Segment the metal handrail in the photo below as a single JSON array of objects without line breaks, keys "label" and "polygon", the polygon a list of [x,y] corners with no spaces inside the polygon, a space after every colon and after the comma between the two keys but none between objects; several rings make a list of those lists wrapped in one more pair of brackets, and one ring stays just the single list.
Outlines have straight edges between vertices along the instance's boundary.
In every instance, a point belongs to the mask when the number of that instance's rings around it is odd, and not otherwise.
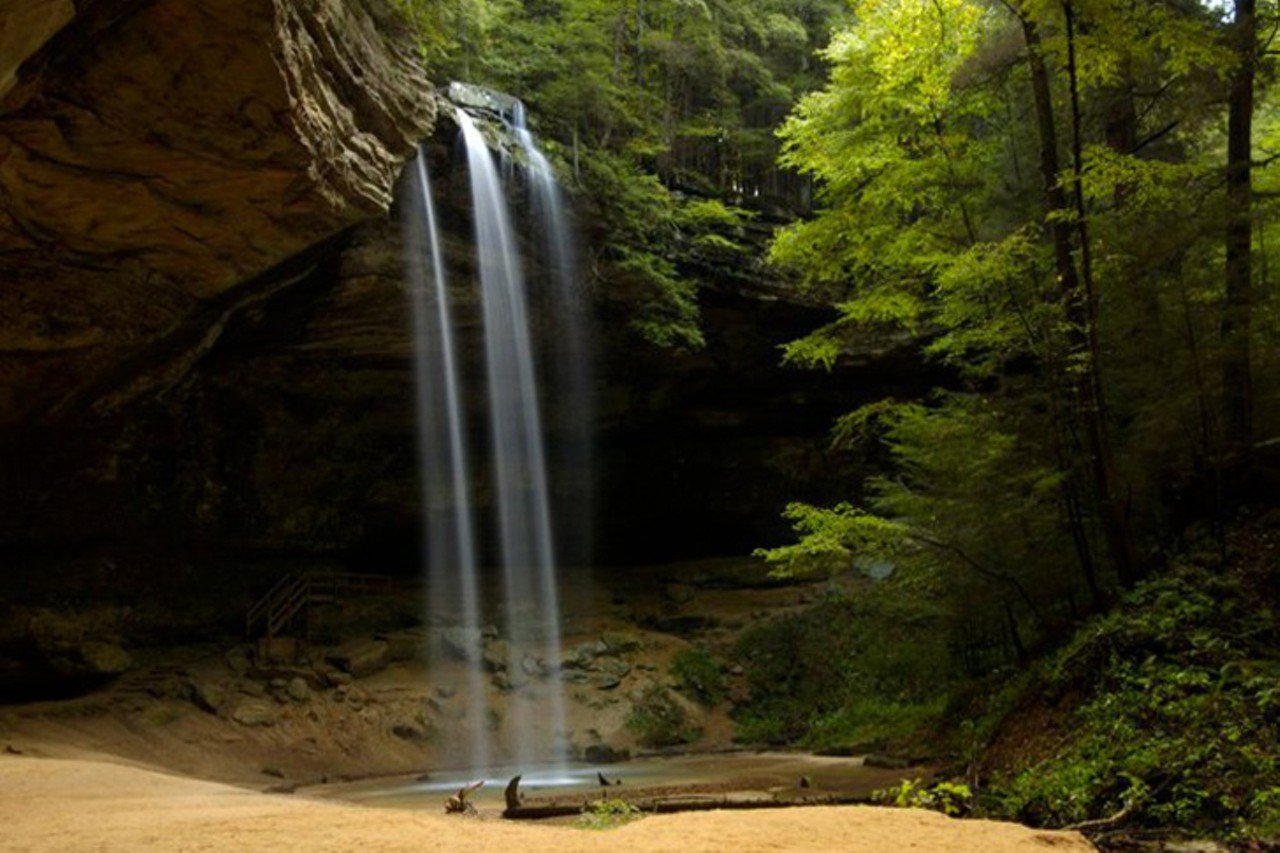
[{"label": "metal handrail", "polygon": [[326,594],[336,597],[342,591],[370,591],[391,586],[392,579],[389,575],[333,572],[314,572],[297,576],[291,573],[284,575],[246,612],[246,634],[252,634],[254,627],[260,622],[265,622],[265,632],[268,639],[272,638],[281,630],[307,605],[316,602],[318,596]]}]

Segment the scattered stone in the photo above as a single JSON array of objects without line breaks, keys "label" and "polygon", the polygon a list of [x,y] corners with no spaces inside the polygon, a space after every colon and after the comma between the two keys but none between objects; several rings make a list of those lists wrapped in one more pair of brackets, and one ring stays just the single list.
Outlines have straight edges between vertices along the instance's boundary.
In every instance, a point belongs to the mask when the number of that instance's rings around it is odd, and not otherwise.
[{"label": "scattered stone", "polygon": [[266,693],[266,686],[259,681],[250,681],[242,682],[239,686],[239,691],[246,695],[254,697],[263,697]]},{"label": "scattered stone", "polygon": [[295,677],[288,682],[285,689],[289,698],[297,702],[303,702],[311,699],[311,691],[306,681],[301,677]]},{"label": "scattered stone", "polygon": [[383,669],[389,661],[389,647],[386,642],[377,640],[356,640],[347,643],[327,655],[327,660],[335,666],[357,678],[363,677]]},{"label": "scattered stone", "polygon": [[911,766],[911,762],[905,758],[877,753],[873,753],[866,756],[863,762],[864,766],[875,768],[896,770],[905,769]]},{"label": "scattered stone", "polygon": [[499,639],[495,639],[488,642],[483,651],[483,661],[486,668],[492,672],[506,672],[510,658],[510,648],[507,642]]},{"label": "scattered stone", "polygon": [[626,748],[618,749],[606,743],[586,745],[583,753],[585,761],[592,764],[611,764],[629,761],[631,757],[630,751]]},{"label": "scattered stone", "polygon": [[641,651],[644,647],[644,641],[632,634],[621,632],[606,632],[602,637],[602,642],[606,650],[605,653],[613,655],[621,655]]},{"label": "scattered stone", "polygon": [[549,669],[544,661],[527,654],[521,661],[521,668],[527,676],[540,678],[549,676]]},{"label": "scattered stone", "polygon": [[230,714],[232,720],[247,727],[267,727],[277,724],[281,717],[281,712],[277,705],[258,699],[247,699],[238,703]]},{"label": "scattered stone", "polygon": [[717,621],[711,616],[695,614],[685,614],[683,615],[660,616],[650,615],[644,620],[645,626],[657,631],[679,635],[684,635],[712,629],[717,626]]},{"label": "scattered stone", "polygon": [[597,689],[607,690],[616,688],[631,671],[631,666],[622,660],[613,659],[603,662],[598,668],[592,682]]},{"label": "scattered stone", "polygon": [[468,630],[454,625],[440,630],[440,640],[445,650],[452,656],[459,660],[466,661],[474,659],[480,649],[484,636],[480,631]]},{"label": "scattered stone", "polygon": [[587,669],[591,667],[602,649],[607,652],[607,647],[602,643],[583,643],[566,652],[561,666],[566,669]]},{"label": "scattered stone", "polygon": [[243,646],[237,646],[228,650],[225,655],[225,660],[229,669],[237,676],[243,676],[250,668],[250,662],[247,651]]},{"label": "scattered stone", "polygon": [[400,631],[380,634],[375,638],[388,644],[388,661],[393,662],[401,662],[424,658],[429,642],[426,634],[420,630],[410,630]]},{"label": "scattered stone", "polygon": [[403,740],[418,743],[427,742],[430,738],[430,733],[416,725],[401,723],[393,726],[391,730],[393,735]]},{"label": "scattered stone", "polygon": [[745,669],[742,665],[738,664],[733,664],[729,669],[729,673],[734,676],[743,676],[745,673]]},{"label": "scattered stone", "polygon": [[227,703],[229,698],[226,690],[220,685],[202,680],[192,681],[190,688],[193,701],[202,710],[215,715],[221,712],[223,708]]},{"label": "scattered stone", "polygon": [[664,585],[661,592],[662,598],[666,601],[678,606],[682,606],[691,602],[695,599],[696,592],[694,588],[687,584],[672,582]]}]

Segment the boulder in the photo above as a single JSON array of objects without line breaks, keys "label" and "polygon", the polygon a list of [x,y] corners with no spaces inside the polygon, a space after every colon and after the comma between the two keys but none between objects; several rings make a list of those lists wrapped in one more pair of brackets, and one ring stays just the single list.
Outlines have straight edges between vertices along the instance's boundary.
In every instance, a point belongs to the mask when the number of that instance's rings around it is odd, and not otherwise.
[{"label": "boulder", "polygon": [[401,662],[424,658],[429,641],[427,634],[419,630],[406,630],[376,635],[378,639],[388,644],[388,659],[392,662]]},{"label": "boulder", "polygon": [[479,630],[470,630],[457,626],[450,626],[440,630],[439,639],[444,650],[455,659],[465,661],[472,660],[481,653],[482,645],[485,638]]},{"label": "boulder", "polygon": [[593,685],[599,689],[606,690],[613,689],[619,686],[624,678],[631,672],[631,667],[623,661],[614,659],[601,662],[596,669],[592,679]]},{"label": "boulder", "polygon": [[386,642],[375,640],[353,640],[326,655],[326,660],[357,679],[381,670],[389,663],[389,646]]},{"label": "boulder", "polygon": [[605,645],[606,654],[613,655],[627,654],[639,651],[645,647],[642,639],[636,635],[624,632],[607,632],[602,635],[601,642]]},{"label": "boulder", "polygon": [[237,676],[243,676],[250,668],[251,664],[247,649],[242,646],[235,646],[227,651],[225,655],[225,660],[229,669]]},{"label": "boulder", "polygon": [[491,640],[485,646],[482,659],[486,669],[491,672],[504,672],[508,671],[511,652],[509,644],[503,640]]},{"label": "boulder", "polygon": [[228,691],[221,685],[201,679],[191,681],[190,691],[193,701],[201,709],[212,714],[218,714],[228,703],[230,697]]},{"label": "boulder", "polygon": [[587,745],[583,752],[584,761],[591,764],[611,764],[629,761],[631,757],[630,751],[625,748],[616,748],[606,743]]},{"label": "boulder", "polygon": [[295,702],[303,702],[311,699],[311,691],[306,681],[300,677],[293,677],[287,684],[285,690],[286,695]]},{"label": "boulder", "polygon": [[526,675],[536,678],[542,678],[548,676],[551,672],[544,661],[531,655],[525,655],[521,661],[520,667]]},{"label": "boulder", "polygon": [[249,698],[239,701],[230,712],[231,719],[241,725],[248,727],[267,727],[275,725],[281,719],[282,713],[280,709],[276,704],[260,699]]}]

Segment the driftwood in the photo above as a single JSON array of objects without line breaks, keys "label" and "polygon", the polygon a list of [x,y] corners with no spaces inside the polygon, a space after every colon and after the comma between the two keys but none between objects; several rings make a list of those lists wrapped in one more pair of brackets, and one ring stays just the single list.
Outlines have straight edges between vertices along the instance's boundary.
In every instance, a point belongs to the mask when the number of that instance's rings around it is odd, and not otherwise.
[{"label": "driftwood", "polygon": [[468,785],[464,785],[457,793],[446,800],[444,809],[447,814],[460,814],[473,815],[477,814],[475,807],[468,799],[469,795],[484,785],[484,779]]},{"label": "driftwood", "polygon": [[[629,800],[630,805],[642,812],[658,814],[665,813],[722,810],[745,810],[838,805],[873,804],[873,800],[866,796],[827,796],[792,799],[735,799],[711,797],[660,797]],[[502,814],[503,818],[519,820],[535,820],[579,815],[592,804],[590,800],[575,803],[557,802],[506,809]]]},{"label": "driftwood", "polygon": [[522,799],[519,793],[519,785],[523,774],[518,774],[511,779],[507,785],[504,792],[506,805],[506,810],[519,809],[521,806]]},{"label": "driftwood", "polygon": [[1131,806],[1126,806],[1112,815],[1105,818],[1087,820],[1066,826],[1064,829],[1077,831],[1087,835],[1114,830],[1128,819],[1131,813]]}]

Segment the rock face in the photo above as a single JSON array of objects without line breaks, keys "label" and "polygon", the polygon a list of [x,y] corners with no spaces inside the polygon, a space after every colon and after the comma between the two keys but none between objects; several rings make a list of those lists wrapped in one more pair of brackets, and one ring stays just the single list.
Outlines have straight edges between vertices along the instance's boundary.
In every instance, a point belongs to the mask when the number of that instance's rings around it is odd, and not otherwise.
[{"label": "rock face", "polygon": [[[0,43],[26,57],[7,86],[0,70],[0,298],[1,423],[67,413],[84,393],[100,409],[165,386],[188,367],[182,356],[208,342],[226,308],[251,294],[253,278],[337,231],[387,208],[402,162],[433,122],[430,86],[384,0],[106,0],[73,4],[0,1]],[[134,369],[113,389],[109,380],[127,358],[161,339],[170,343],[167,371],[149,357],[151,372],[140,385]]]},{"label": "rock face", "polygon": [[[420,542],[412,350],[395,184],[405,158],[436,123],[433,92],[385,0],[91,0],[71,4],[46,1],[50,16],[33,16],[26,0],[0,0],[0,45],[14,45],[11,81],[0,63],[0,483],[0,547],[149,542],[163,555],[181,548],[348,556],[363,571],[416,570]],[[786,534],[778,515],[788,500],[846,497],[852,461],[829,453],[827,433],[834,416],[920,379],[916,363],[899,352],[877,352],[828,376],[780,368],[777,346],[831,319],[822,306],[800,303],[766,276],[710,266],[699,271],[707,348],[694,354],[657,351],[628,333],[632,301],[603,282],[594,307],[599,324],[596,517],[557,516],[566,527],[599,530],[596,554],[611,564],[744,552]],[[493,544],[484,459],[487,434],[479,309],[466,174],[454,159],[454,129],[442,120],[427,145],[450,273],[470,427],[481,544]],[[554,430],[562,420],[554,392],[546,400],[545,422]],[[544,324],[533,333],[545,351],[557,343]],[[529,270],[535,305],[543,274]],[[511,678],[535,677],[517,664]]]}]

